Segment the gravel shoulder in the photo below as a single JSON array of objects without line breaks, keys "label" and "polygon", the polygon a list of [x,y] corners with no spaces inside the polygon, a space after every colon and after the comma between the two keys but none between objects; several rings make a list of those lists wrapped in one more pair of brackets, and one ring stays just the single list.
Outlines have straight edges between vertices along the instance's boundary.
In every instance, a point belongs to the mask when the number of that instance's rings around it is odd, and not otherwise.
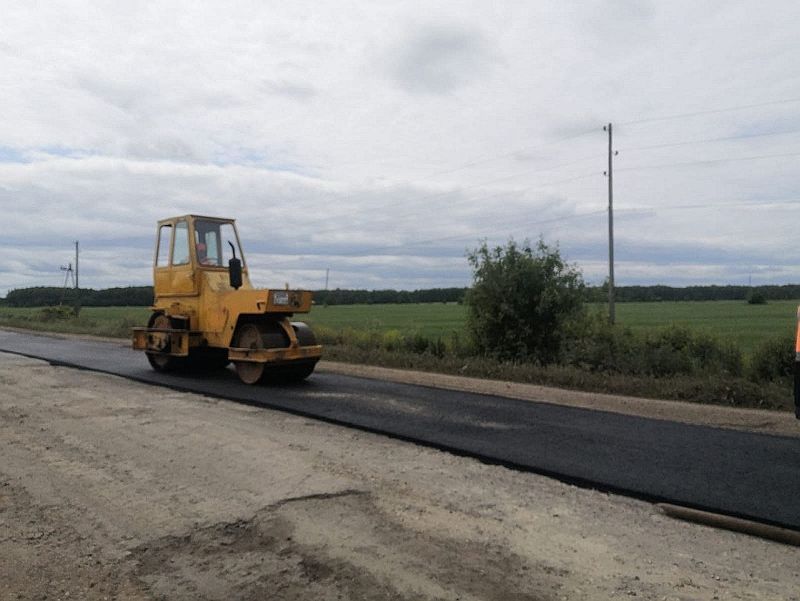
[{"label": "gravel shoulder", "polygon": [[571,486],[540,476],[517,472],[374,435],[277,412],[131,382],[114,376],[69,369],[9,354],[0,354],[0,587],[0,599],[243,599],[555,600],[639,598],[652,599],[799,599],[800,548],[671,520],[646,503]]}]

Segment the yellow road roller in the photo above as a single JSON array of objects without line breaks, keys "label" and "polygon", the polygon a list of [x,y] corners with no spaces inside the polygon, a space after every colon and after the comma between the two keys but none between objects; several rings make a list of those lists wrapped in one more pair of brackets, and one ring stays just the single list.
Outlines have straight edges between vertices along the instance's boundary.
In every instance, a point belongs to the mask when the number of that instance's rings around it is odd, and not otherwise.
[{"label": "yellow road roller", "polygon": [[309,313],[312,305],[312,292],[286,289],[255,289],[251,286],[234,219],[191,215],[185,215],[158,221],[153,273],[154,287],[154,303],[147,327],[133,327],[133,348],[144,351],[152,367],[159,372],[185,368],[200,370],[220,369],[233,362],[239,378],[245,383],[254,384],[265,379],[302,380],[312,373],[323,351],[311,329],[304,323],[290,320],[295,313]]}]

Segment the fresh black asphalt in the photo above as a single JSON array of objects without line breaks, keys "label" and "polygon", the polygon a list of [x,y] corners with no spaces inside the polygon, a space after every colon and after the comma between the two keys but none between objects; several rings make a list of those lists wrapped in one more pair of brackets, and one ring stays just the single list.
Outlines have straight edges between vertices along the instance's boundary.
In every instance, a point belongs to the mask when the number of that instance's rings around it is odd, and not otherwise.
[{"label": "fresh black asphalt", "polygon": [[514,468],[545,474],[580,485],[709,510],[800,530],[800,438],[756,434],[485,395],[444,390],[318,372],[300,384],[249,386],[240,383],[231,369],[214,375],[188,374],[160,374],[151,370],[144,355],[120,344],[0,331],[0,350],[44,359],[56,364],[101,371],[144,382],[274,408],[387,435]]}]

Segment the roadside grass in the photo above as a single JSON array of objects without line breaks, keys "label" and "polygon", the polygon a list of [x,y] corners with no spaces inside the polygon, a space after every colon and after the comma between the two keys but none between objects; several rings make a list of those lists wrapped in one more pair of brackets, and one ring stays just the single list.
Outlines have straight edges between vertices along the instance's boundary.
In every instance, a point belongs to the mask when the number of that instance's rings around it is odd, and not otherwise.
[{"label": "roadside grass", "polygon": [[81,310],[79,316],[67,319],[49,318],[43,308],[22,308],[0,307],[0,325],[42,331],[64,333],[89,334],[98,336],[117,337],[124,338],[130,336],[130,327],[146,325],[150,312],[147,307],[86,307]]},{"label": "roadside grass", "polygon": [[[602,369],[587,369],[573,365],[540,366],[527,363],[501,362],[473,355],[465,331],[466,307],[454,303],[316,306],[309,315],[297,315],[296,319],[310,323],[325,346],[325,359],[557,386],[573,389],[739,406],[789,409],[792,405],[791,380],[785,370],[780,371],[784,341],[793,335],[797,301],[772,301],[766,305],[749,305],[743,301],[692,302],[619,303],[617,307],[618,324],[638,335],[656,337],[682,327],[693,333],[711,336],[721,343],[741,350],[746,369],[732,375],[717,373],[662,376],[617,373]],[[90,334],[124,338],[130,336],[130,327],[147,324],[148,307],[84,307],[77,318],[63,319],[49,318],[41,308],[20,308],[0,307],[0,325],[43,331]],[[593,305],[589,309],[600,314],[605,311],[604,305]],[[745,378],[741,373],[756,374]]]}]

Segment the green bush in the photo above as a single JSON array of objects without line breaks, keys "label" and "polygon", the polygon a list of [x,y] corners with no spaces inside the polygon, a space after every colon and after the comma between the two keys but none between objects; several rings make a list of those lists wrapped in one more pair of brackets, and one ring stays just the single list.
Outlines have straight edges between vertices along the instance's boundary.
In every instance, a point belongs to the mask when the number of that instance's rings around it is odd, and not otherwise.
[{"label": "green bush", "polygon": [[41,320],[46,322],[60,320],[66,320],[75,318],[77,315],[75,308],[68,306],[57,305],[59,306],[50,306],[42,308],[39,312],[39,317]]},{"label": "green bush", "polygon": [[534,249],[527,241],[520,246],[513,239],[504,247],[489,248],[485,242],[467,256],[473,270],[473,286],[466,294],[467,312],[467,326],[479,353],[501,360],[523,361],[530,360],[543,364],[555,362],[560,358],[570,330],[570,324],[583,318],[583,281],[579,271],[563,261],[557,248],[551,249],[541,239]]},{"label": "green bush", "polygon": [[743,364],[741,352],[735,345],[723,343],[711,335],[680,327],[672,327],[646,339],[646,348],[650,351],[651,373],[655,375],[722,373],[738,376],[742,374]]},{"label": "green bush", "polygon": [[755,381],[778,381],[792,376],[794,368],[795,356],[795,340],[790,336],[783,336],[766,341],[757,346],[752,355],[749,370],[750,378]]},{"label": "green bush", "polygon": [[393,329],[383,332],[382,336],[381,347],[389,351],[394,351],[402,349],[404,340],[400,330]]},{"label": "green bush", "polygon": [[[565,347],[563,357],[563,362],[589,371],[601,372],[630,373],[633,362],[639,361],[637,341],[629,329],[610,325],[604,317],[599,314],[593,314],[585,319],[576,326]],[[633,369],[634,373],[641,370]]]},{"label": "green bush", "polygon": [[658,332],[645,335],[635,335],[628,329],[609,325],[600,317],[596,315],[583,322],[583,329],[568,342],[564,362],[590,371],[661,377],[680,375],[721,374],[740,376],[743,370],[742,352],[734,345],[723,343],[708,334],[678,327],[672,327]]},{"label": "green bush", "polygon": [[748,293],[746,300],[747,300],[748,304],[755,305],[760,305],[767,304],[767,300],[765,296],[761,291],[757,290],[753,290]]}]

